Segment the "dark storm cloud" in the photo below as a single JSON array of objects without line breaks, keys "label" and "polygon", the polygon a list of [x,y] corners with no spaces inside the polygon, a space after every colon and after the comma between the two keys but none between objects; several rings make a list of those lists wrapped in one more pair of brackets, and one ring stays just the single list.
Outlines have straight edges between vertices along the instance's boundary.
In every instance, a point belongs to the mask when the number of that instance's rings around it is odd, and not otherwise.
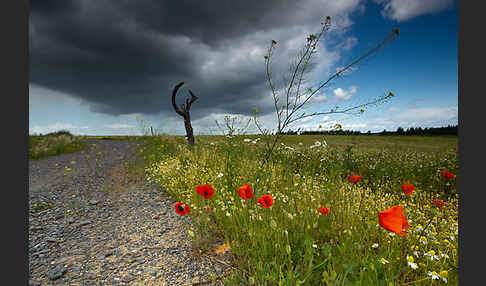
[{"label": "dark storm cloud", "polygon": [[161,112],[173,112],[170,103],[170,95],[173,87],[180,81],[186,82],[179,94],[180,104],[187,95],[187,88],[192,90],[200,97],[191,110],[192,117],[197,119],[211,112],[217,112],[249,114],[256,103],[264,112],[268,106],[260,99],[268,93],[263,67],[263,54],[271,39],[278,38],[284,44],[295,36],[295,32],[310,27],[314,32],[325,15],[346,15],[357,7],[359,0],[342,1],[338,4],[334,1],[154,1],[30,1],[29,62],[29,83],[41,86],[62,92],[83,100],[93,111],[115,115],[134,113],[151,114]]}]

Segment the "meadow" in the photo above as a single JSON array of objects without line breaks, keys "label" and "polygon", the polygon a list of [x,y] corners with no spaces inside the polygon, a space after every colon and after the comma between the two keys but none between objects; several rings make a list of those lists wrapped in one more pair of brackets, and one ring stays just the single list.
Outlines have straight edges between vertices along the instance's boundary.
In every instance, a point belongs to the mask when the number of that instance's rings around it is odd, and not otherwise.
[{"label": "meadow", "polygon": [[73,136],[70,132],[61,130],[56,132],[50,133],[43,135],[29,135],[29,159],[37,160],[45,157],[58,155],[68,153],[73,153],[83,149],[88,146],[82,142],[81,138],[77,136]]},{"label": "meadow", "polygon": [[[193,217],[193,224],[185,230],[195,249],[201,253],[230,253],[234,256],[233,273],[224,278],[227,285],[406,285],[458,284],[458,267],[457,245],[458,235],[458,209],[457,176],[458,164],[456,136],[390,136],[370,135],[353,136],[285,135],[278,143],[267,163],[262,160],[268,152],[271,136],[256,135],[224,136],[196,136],[196,145],[190,148],[183,136],[160,135],[143,137],[144,144],[139,145],[139,154],[143,157],[146,178],[157,184],[178,202],[172,211]],[[221,240],[226,242],[218,247],[214,243]]]}]

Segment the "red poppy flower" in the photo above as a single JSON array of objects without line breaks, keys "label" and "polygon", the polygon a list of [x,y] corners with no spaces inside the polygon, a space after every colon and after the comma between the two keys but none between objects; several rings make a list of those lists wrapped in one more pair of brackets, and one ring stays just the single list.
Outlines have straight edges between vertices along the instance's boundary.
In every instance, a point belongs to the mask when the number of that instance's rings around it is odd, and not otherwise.
[{"label": "red poppy flower", "polygon": [[444,202],[439,201],[441,200],[435,199],[433,200],[437,207],[440,208],[444,206],[445,206],[446,203]]},{"label": "red poppy flower", "polygon": [[361,176],[357,175],[351,175],[350,178],[350,182],[354,183],[356,184],[361,178]]},{"label": "red poppy flower", "polygon": [[190,211],[190,209],[188,205],[184,203],[180,202],[175,205],[175,207],[176,213],[180,215],[185,215],[189,213]]},{"label": "red poppy flower", "polygon": [[402,191],[403,190],[405,194],[410,195],[416,188],[412,184],[404,183],[402,187]]},{"label": "red poppy flower", "polygon": [[458,150],[458,146],[454,146],[453,148],[456,152]]},{"label": "red poppy flower", "polygon": [[238,189],[238,193],[241,198],[247,200],[251,198],[253,194],[253,192],[251,188],[248,184],[245,184]]},{"label": "red poppy flower", "polygon": [[330,212],[330,209],[328,208],[326,208],[322,206],[320,206],[320,207],[317,211],[321,213],[323,215],[324,215]]},{"label": "red poppy flower", "polygon": [[441,172],[442,175],[447,179],[451,179],[451,180],[453,179],[455,175],[447,170],[448,169],[443,169]]},{"label": "red poppy flower", "polygon": [[207,208],[206,208],[209,213],[210,211],[210,207],[208,205]]},{"label": "red poppy flower", "polygon": [[388,230],[396,233],[401,236],[408,235],[402,231],[405,229],[408,229],[408,222],[405,216],[403,211],[403,207],[399,206],[394,206],[389,209],[383,211],[378,214],[379,224],[384,228]]},{"label": "red poppy flower", "polygon": [[267,208],[271,207],[274,203],[274,201],[271,195],[269,194],[264,194],[266,195],[262,195],[257,201],[259,203],[265,208]]},{"label": "red poppy flower", "polygon": [[348,146],[346,145],[344,145],[345,150]]},{"label": "red poppy flower", "polygon": [[207,199],[211,199],[211,198],[214,194],[214,189],[212,186],[208,185],[202,185],[195,188],[196,192],[201,195]]}]

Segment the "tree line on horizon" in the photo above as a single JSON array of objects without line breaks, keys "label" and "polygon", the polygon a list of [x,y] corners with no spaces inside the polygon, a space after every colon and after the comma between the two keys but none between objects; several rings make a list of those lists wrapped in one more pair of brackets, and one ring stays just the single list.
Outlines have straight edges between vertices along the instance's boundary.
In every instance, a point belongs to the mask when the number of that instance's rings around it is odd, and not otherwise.
[{"label": "tree line on horizon", "polygon": [[402,127],[398,127],[396,131],[388,131],[385,129],[380,132],[376,132],[372,133],[371,131],[364,132],[351,130],[325,130],[303,131],[298,130],[294,131],[290,130],[286,132],[282,132],[283,135],[410,135],[428,136],[437,135],[458,135],[458,125],[449,125],[445,127],[428,127],[424,128],[420,127],[410,127],[406,129]]}]

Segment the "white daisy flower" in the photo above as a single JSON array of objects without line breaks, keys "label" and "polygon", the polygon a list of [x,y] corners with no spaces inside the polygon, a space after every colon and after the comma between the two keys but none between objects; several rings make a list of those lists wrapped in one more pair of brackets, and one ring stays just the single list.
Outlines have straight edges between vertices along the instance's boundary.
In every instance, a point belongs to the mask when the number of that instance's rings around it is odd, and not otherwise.
[{"label": "white daisy flower", "polygon": [[442,280],[446,283],[447,283],[448,270],[447,272],[447,270],[443,270],[441,271],[440,271],[439,275]]},{"label": "white daisy flower", "polygon": [[427,256],[432,260],[436,259],[437,260],[439,259],[437,255],[436,255],[434,250],[430,250],[429,252],[424,253],[424,256]]},{"label": "white daisy flower", "polygon": [[386,264],[390,262],[384,258],[382,258],[379,260],[382,264]]},{"label": "white daisy flower", "polygon": [[407,254],[407,260],[408,266],[409,266],[413,269],[417,269],[418,267],[418,266],[415,262],[414,264],[414,260],[413,256],[408,256]]},{"label": "white daisy flower", "polygon": [[438,276],[437,272],[434,271],[430,272],[429,270],[428,275],[429,276],[431,276],[433,280],[438,280],[439,278],[439,274]]}]

